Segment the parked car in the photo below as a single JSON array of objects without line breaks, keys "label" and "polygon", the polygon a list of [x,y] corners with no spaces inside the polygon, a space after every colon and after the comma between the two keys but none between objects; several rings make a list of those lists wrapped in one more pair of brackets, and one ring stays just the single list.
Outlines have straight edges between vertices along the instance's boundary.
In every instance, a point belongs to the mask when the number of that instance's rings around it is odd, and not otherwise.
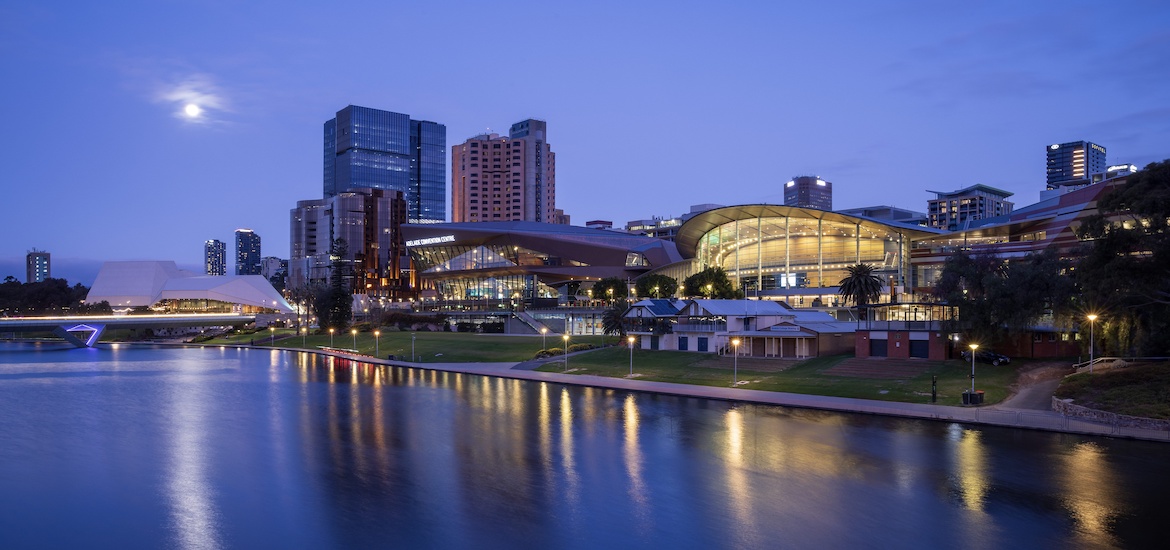
[{"label": "parked car", "polygon": [[[977,362],[986,363],[996,366],[1003,364],[1010,364],[1010,357],[988,350],[977,350],[975,353],[975,359]],[[965,350],[960,353],[963,360],[967,361],[971,361],[970,350]]]}]

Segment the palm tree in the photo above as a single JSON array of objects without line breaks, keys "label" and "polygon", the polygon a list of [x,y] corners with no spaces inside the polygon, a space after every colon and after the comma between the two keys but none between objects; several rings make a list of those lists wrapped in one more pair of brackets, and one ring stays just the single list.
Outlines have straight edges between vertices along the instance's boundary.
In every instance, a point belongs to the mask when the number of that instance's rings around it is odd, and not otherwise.
[{"label": "palm tree", "polygon": [[624,317],[629,307],[625,301],[619,301],[604,311],[602,318],[602,322],[603,334],[608,335],[615,334],[624,339],[626,332]]},{"label": "palm tree", "polygon": [[860,308],[872,302],[876,302],[880,296],[882,285],[881,280],[873,273],[874,269],[872,265],[866,264],[858,264],[846,268],[849,274],[839,282],[839,295],[846,301],[853,301],[856,306]]}]

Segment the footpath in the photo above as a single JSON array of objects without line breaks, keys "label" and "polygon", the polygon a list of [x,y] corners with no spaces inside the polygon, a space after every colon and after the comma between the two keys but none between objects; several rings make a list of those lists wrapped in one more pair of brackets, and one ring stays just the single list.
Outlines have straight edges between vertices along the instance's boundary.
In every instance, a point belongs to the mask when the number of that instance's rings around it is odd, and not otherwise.
[{"label": "footpath", "polygon": [[1052,371],[1036,376],[1021,377],[1021,387],[1009,398],[997,405],[971,406],[893,402],[756,390],[734,387],[719,387],[650,381],[633,378],[615,378],[584,374],[573,374],[572,357],[587,351],[568,354],[570,373],[542,372],[534,370],[546,362],[559,362],[561,356],[518,363],[417,363],[379,358],[330,350],[311,350],[267,346],[263,348],[314,353],[369,363],[572,385],[747,403],[822,410],[1039,430],[1084,435],[1117,437],[1170,443],[1170,431],[1126,427],[1069,417],[1051,410],[1052,393],[1059,382],[1059,372],[1054,376]]}]

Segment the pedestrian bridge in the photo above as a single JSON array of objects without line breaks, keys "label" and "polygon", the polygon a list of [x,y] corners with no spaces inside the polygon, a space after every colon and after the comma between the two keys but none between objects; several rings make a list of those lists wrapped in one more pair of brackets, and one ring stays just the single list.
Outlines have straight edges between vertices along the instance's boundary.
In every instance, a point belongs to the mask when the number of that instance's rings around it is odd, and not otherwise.
[{"label": "pedestrian bridge", "polygon": [[78,347],[92,347],[107,328],[116,329],[154,329],[217,326],[241,326],[255,321],[255,315],[225,314],[190,314],[164,315],[121,315],[0,318],[0,333],[41,332],[51,332]]}]

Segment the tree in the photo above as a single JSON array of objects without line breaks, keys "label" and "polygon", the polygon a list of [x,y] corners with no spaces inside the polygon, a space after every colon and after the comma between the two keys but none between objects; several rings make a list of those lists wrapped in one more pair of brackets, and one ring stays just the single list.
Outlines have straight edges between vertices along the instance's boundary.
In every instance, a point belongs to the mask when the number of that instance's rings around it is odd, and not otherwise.
[{"label": "tree", "polygon": [[845,302],[852,301],[859,309],[872,302],[879,301],[882,285],[881,280],[875,275],[873,266],[869,264],[857,264],[847,267],[848,275],[839,281],[839,294]]},{"label": "tree", "polygon": [[684,279],[684,293],[689,296],[700,296],[710,298],[728,299],[743,298],[742,292],[734,289],[725,271],[720,267],[709,267]]},{"label": "tree", "polygon": [[1084,297],[1083,314],[1094,313],[1101,315],[1095,330],[1105,349],[1124,354],[1170,355],[1170,278],[1165,277],[1170,271],[1170,159],[1147,165],[1144,169],[1126,178],[1125,183],[1103,193],[1097,202],[1098,213],[1086,219],[1078,229],[1078,237],[1089,244],[1077,265],[1076,274]]},{"label": "tree", "polygon": [[934,288],[934,295],[946,303],[958,307],[959,319],[949,323],[947,330],[967,333],[972,340],[988,346],[1003,342],[1010,333],[1026,330],[1048,316],[1054,324],[1068,323],[1072,318],[1078,293],[1075,281],[1069,274],[1072,264],[1051,249],[1005,262],[994,254],[969,254],[960,250],[948,258],[939,281]]},{"label": "tree", "polygon": [[350,290],[350,284],[353,277],[352,264],[344,259],[348,254],[347,242],[343,239],[336,239],[329,250],[332,262],[329,286],[317,286],[313,295],[313,308],[318,320],[320,329],[334,328],[341,331],[347,328],[352,318],[352,296]]},{"label": "tree", "polygon": [[678,287],[678,283],[674,278],[660,274],[648,274],[638,278],[635,283],[635,290],[637,295],[641,297],[649,297],[656,298],[673,296]]},{"label": "tree", "polygon": [[602,322],[603,333],[606,335],[618,335],[620,339],[626,336],[625,316],[629,309],[629,305],[624,301],[617,301],[603,311]]},{"label": "tree", "polygon": [[627,297],[629,292],[627,284],[625,280],[615,277],[606,277],[593,284],[592,290],[594,299],[607,300],[614,302],[623,300]]}]

